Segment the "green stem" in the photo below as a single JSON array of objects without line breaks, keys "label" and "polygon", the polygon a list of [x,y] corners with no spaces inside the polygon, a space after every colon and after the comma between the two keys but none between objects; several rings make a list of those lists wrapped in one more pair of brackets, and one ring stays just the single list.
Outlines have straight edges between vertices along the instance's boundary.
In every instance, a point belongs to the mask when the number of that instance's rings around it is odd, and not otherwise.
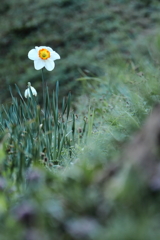
[{"label": "green stem", "polygon": [[46,116],[46,108],[45,110],[46,106],[46,96],[47,88],[47,84],[44,78],[44,74],[43,69],[42,67],[42,81],[43,95],[43,103],[44,113]]}]

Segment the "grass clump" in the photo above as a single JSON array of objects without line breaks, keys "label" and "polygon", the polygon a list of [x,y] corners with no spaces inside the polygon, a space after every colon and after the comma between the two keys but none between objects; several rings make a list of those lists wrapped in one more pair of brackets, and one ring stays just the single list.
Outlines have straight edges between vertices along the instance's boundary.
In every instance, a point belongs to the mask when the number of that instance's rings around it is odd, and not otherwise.
[{"label": "grass clump", "polygon": [[[30,88],[30,96],[25,100],[16,84],[16,88],[18,93],[18,98],[14,97],[10,88],[10,91],[12,99],[12,104],[2,105],[0,119],[1,134],[6,134],[8,137],[5,143],[5,147],[7,154],[5,165],[11,173],[12,177],[16,172],[16,178],[18,182],[23,179],[23,175],[27,168],[32,164],[40,163],[50,169],[64,166],[69,164],[73,159],[74,147],[79,138],[76,130],[75,121],[75,115],[73,111],[71,113],[71,96],[70,92],[67,98],[64,97],[61,103],[61,108],[59,101],[59,83],[57,82],[55,91],[50,98],[47,85],[44,91],[43,107],[37,103],[37,97],[35,97]],[[83,135],[85,131],[83,126]],[[86,125],[85,120],[83,125]]]}]

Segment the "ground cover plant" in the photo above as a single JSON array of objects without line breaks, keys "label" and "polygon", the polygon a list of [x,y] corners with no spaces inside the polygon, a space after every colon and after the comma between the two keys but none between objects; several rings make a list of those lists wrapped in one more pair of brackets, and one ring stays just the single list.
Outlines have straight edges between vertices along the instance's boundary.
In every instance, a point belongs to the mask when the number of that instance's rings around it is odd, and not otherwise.
[{"label": "ground cover plant", "polygon": [[[50,58],[52,49],[43,46],[40,50],[45,56],[39,55],[42,60],[41,65],[35,65],[39,72],[33,66],[31,61],[27,62],[33,74],[30,79],[23,73],[29,83],[25,91],[21,82],[17,80],[15,85],[7,86],[9,101],[4,101],[0,108],[0,131],[1,135],[0,154],[0,239],[7,240],[11,238],[16,240],[21,239],[33,240],[42,239],[92,239],[127,240],[160,239],[159,216],[159,161],[160,157],[159,150],[159,130],[160,108],[158,104],[160,99],[159,91],[160,81],[160,36],[156,27],[150,33],[140,34],[137,38],[128,40],[130,52],[118,51],[112,52],[106,60],[100,63],[103,74],[94,74],[81,68],[79,76],[75,74],[75,84],[83,89],[80,96],[74,96],[74,91],[63,94],[64,81],[57,81],[57,68],[63,68],[66,63],[62,60],[56,61],[56,68],[48,73],[43,64],[44,58]],[[148,1],[140,1],[141,10],[145,10],[145,15],[149,8],[154,13],[148,13],[151,18],[156,15],[157,10],[153,10],[155,6],[159,6],[157,1],[152,2]],[[84,1],[59,1],[56,5],[78,7]],[[127,5],[131,12],[138,2]],[[125,5],[126,1],[118,1],[118,7]],[[108,1],[103,1],[100,10]],[[48,69],[49,70],[54,66],[52,62]],[[110,7],[115,8],[114,4],[110,3]],[[34,81],[33,75],[39,80]],[[59,53],[59,48],[54,49]],[[92,8],[97,5],[93,3]]]}]

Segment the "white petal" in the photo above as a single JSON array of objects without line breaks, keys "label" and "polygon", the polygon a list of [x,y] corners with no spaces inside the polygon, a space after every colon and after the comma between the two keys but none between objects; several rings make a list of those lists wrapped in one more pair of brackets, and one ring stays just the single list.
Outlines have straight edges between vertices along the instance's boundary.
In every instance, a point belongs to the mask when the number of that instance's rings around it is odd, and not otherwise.
[{"label": "white petal", "polygon": [[60,55],[56,52],[54,51],[52,51],[50,52],[51,56],[52,61],[53,60],[60,59]]},{"label": "white petal", "polygon": [[28,58],[32,60],[35,60],[39,58],[39,57],[36,50],[34,49],[33,49],[29,51],[28,54]]},{"label": "white petal", "polygon": [[46,47],[46,49],[50,51],[52,61],[53,60],[60,59],[60,55],[56,52],[50,47]]},{"label": "white petal", "polygon": [[34,96],[37,96],[37,92],[34,87],[30,86],[31,87],[26,89],[24,94],[25,98],[31,97],[31,95],[30,90]]},{"label": "white petal", "polygon": [[46,49],[48,48],[45,46],[39,46],[41,47],[36,46],[35,48],[37,51],[38,52],[40,50],[45,48]]},{"label": "white petal", "polygon": [[34,96],[37,96],[37,92],[35,88],[31,86],[30,86],[32,93]]},{"label": "white petal", "polygon": [[52,71],[54,69],[55,65],[55,64],[51,59],[47,59],[46,61],[45,59],[45,67],[48,71]]},{"label": "white petal", "polygon": [[43,48],[47,49],[47,47],[45,46],[41,46],[38,48],[43,49]]},{"label": "white petal", "polygon": [[39,51],[39,47],[37,46],[35,46],[35,50],[38,52]]},{"label": "white petal", "polygon": [[26,99],[28,96],[28,89],[26,89],[24,95]]},{"label": "white petal", "polygon": [[31,97],[29,88],[26,89],[24,94],[25,98]]},{"label": "white petal", "polygon": [[54,50],[50,47],[45,47],[48,51],[52,52]]},{"label": "white petal", "polygon": [[45,60],[37,59],[39,60],[35,60],[34,62],[34,66],[36,70],[38,70],[42,69],[45,65]]}]

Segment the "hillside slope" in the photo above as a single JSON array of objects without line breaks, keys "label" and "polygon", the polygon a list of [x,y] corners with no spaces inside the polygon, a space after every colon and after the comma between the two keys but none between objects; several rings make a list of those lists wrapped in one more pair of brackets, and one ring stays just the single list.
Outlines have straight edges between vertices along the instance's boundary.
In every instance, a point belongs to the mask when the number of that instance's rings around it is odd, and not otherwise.
[{"label": "hillside slope", "polygon": [[[83,76],[84,73],[90,76],[101,76],[106,71],[103,66],[107,63],[115,63],[118,53],[124,59],[130,59],[132,56],[134,42],[139,34],[146,34],[146,30],[154,29],[160,22],[160,14],[159,16],[160,5],[159,1],[149,1],[101,0],[97,1],[87,0],[57,0],[35,1],[25,0],[21,1],[15,0],[1,1],[0,12],[0,46],[2,58],[0,58],[0,79],[1,87],[0,94],[3,101],[9,96],[8,91],[8,85],[17,83],[23,91],[26,87],[27,82],[31,81],[38,90],[41,96],[41,72],[34,69],[33,64],[27,57],[27,52],[35,46],[46,45],[50,46],[58,52],[61,56],[61,60],[56,62],[56,68],[52,73],[44,72],[51,90],[56,80],[59,80],[61,84],[61,93],[63,95],[74,89],[74,95],[81,92],[81,85],[77,86],[76,78]],[[140,48],[137,52],[141,52]]]}]

